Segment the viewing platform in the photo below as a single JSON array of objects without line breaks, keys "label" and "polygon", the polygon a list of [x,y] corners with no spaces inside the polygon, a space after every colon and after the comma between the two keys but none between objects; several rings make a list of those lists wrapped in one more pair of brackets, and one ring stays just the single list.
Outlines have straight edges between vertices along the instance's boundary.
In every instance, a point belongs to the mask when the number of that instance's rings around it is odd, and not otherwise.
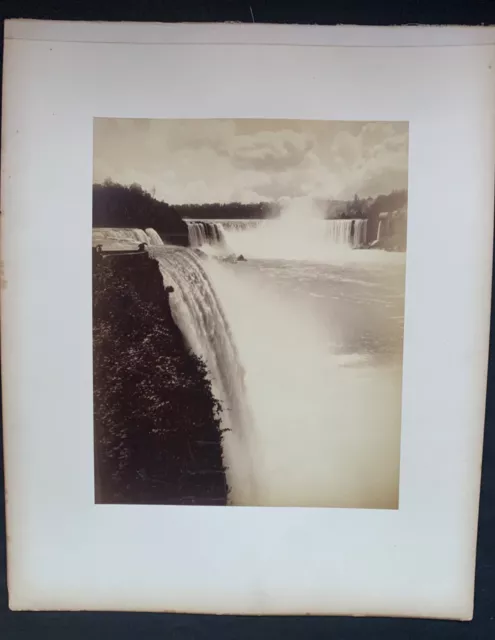
[{"label": "viewing platform", "polygon": [[137,248],[127,249],[108,249],[104,250],[102,244],[99,244],[93,247],[93,254],[95,254],[99,257],[103,258],[107,256],[123,256],[145,254],[147,253],[147,243],[140,243]]}]

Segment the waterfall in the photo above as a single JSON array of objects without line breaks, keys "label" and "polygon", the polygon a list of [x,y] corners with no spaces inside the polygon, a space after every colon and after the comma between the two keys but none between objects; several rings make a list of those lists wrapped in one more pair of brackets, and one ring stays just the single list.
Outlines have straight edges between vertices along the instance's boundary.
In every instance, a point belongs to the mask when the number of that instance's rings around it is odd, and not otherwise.
[{"label": "waterfall", "polygon": [[339,219],[337,220],[329,220],[325,222],[327,236],[333,244],[342,247],[347,247],[358,248],[362,246],[366,243],[367,225],[367,220],[361,219]]},{"label": "waterfall", "polygon": [[357,248],[365,246],[367,242],[367,220],[363,219],[356,219],[355,222],[355,231],[353,241],[353,247]]},{"label": "waterfall", "polygon": [[376,241],[377,242],[381,239],[382,227],[383,223],[380,219],[378,226]]},{"label": "waterfall", "polygon": [[214,223],[222,228],[224,238],[223,245],[229,253],[241,254],[248,258],[328,261],[337,257],[345,257],[350,251],[367,245],[367,219],[341,219],[329,220],[314,218],[286,218],[282,216],[276,219],[254,220],[227,220]]},{"label": "waterfall", "polygon": [[144,243],[148,245],[163,245],[163,241],[155,230],[150,228],[145,230],[133,228],[93,228],[92,237],[93,246],[102,245],[104,250],[131,249],[136,248],[140,244]]},{"label": "waterfall", "polygon": [[191,247],[196,248],[204,247],[205,245],[214,246],[223,246],[225,243],[225,238],[223,228],[219,222],[213,221],[186,220],[189,236],[189,243]]},{"label": "waterfall", "polygon": [[164,244],[161,238],[157,232],[152,228],[147,228],[146,231],[145,231],[149,239],[149,240],[148,244],[153,245],[162,245]]},{"label": "waterfall", "polygon": [[[314,219],[290,221],[277,219],[216,220],[205,221],[195,220],[186,220],[189,233],[189,243],[192,248],[201,248],[211,253],[231,253],[242,254],[252,257],[264,257],[265,252],[270,257],[294,259],[311,259],[318,256],[330,257],[334,249],[353,249],[365,246],[367,242],[367,219],[348,219],[330,220]],[[316,250],[317,256],[313,255]]]},{"label": "waterfall", "polygon": [[351,234],[353,227],[353,221],[349,220],[330,220],[326,225],[326,235],[335,245],[344,246],[351,246],[352,242],[351,239]]},{"label": "waterfall", "polygon": [[150,247],[150,254],[158,262],[165,286],[172,285],[174,290],[169,299],[174,320],[192,351],[206,363],[210,376],[214,395],[220,402],[223,409],[221,418],[224,431],[222,439],[224,462],[227,469],[227,481],[230,490],[229,499],[234,504],[257,505],[250,437],[253,420],[246,399],[244,374],[230,328],[219,300],[207,274],[194,250],[174,247]]}]

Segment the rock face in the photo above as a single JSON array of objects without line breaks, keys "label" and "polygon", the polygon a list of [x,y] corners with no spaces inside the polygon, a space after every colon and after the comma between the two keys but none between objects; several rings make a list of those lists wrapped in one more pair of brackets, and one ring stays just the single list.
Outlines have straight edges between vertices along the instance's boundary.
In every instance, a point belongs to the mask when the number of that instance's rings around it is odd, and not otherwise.
[{"label": "rock face", "polygon": [[[380,195],[376,198],[366,203],[364,214],[368,221],[367,225],[368,243],[371,244],[377,239],[380,220],[383,220],[382,213],[387,216],[391,215],[395,218],[407,219],[407,212],[408,194],[406,190],[394,191],[387,195]],[[403,230],[402,228],[404,239],[403,241],[405,245],[405,224]],[[385,235],[392,235],[388,231]],[[398,222],[397,229],[401,226]],[[391,214],[388,212],[395,212]]]},{"label": "rock face", "polygon": [[173,321],[168,299],[174,290],[166,291],[157,263],[146,254],[115,256],[103,256],[95,252],[93,256],[93,309],[95,482],[97,503],[166,504],[197,504],[208,505],[227,504],[227,488],[221,448],[220,416],[221,408],[213,396],[204,363],[187,349],[181,333]]},{"label": "rock face", "polygon": [[377,229],[377,239],[370,243],[370,248],[384,249],[390,251],[405,251],[407,247],[407,209],[405,206],[393,212],[383,212],[378,215],[379,225]]}]

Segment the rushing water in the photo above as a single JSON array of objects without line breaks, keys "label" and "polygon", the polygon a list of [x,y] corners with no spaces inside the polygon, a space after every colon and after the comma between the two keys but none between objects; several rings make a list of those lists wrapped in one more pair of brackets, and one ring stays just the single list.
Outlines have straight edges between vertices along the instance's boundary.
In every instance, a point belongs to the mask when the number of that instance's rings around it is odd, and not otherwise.
[{"label": "rushing water", "polygon": [[257,469],[261,504],[284,505],[395,508],[398,502],[404,265],[371,263],[326,264],[305,262],[253,260],[231,264],[209,259],[206,269],[223,304],[246,371],[246,390],[254,418]]},{"label": "rushing water", "polygon": [[230,490],[229,499],[234,504],[256,504],[259,498],[256,493],[256,477],[252,447],[252,434],[254,419],[247,398],[244,381],[245,373],[240,361],[236,344],[221,304],[200,260],[191,249],[166,247],[150,249],[150,253],[158,261],[165,285],[173,285],[174,293],[169,297],[174,319],[192,350],[205,361],[210,374],[214,393],[222,405],[222,425],[225,430],[222,440],[227,471],[227,480]]},{"label": "rushing water", "polygon": [[156,245],[163,245],[163,241],[155,230],[151,228],[145,230],[132,228],[93,228],[92,237],[93,246],[101,245],[104,250],[113,250],[122,249],[126,250],[136,248],[139,244]]},{"label": "rushing water", "polygon": [[297,219],[289,220],[270,219],[266,220],[212,220],[208,221],[188,220],[190,246],[207,249],[210,254],[228,250],[240,254],[269,259],[282,258],[329,260],[335,252],[363,247],[367,241],[367,221],[358,219],[338,220],[312,220],[310,224],[304,223]]},{"label": "rushing water", "polygon": [[188,220],[186,223],[188,227],[189,241],[191,247],[201,247],[205,245],[221,247],[225,247],[225,238],[223,229],[223,225],[219,222],[211,221],[198,221]]},{"label": "rushing water", "polygon": [[[313,219],[306,225],[296,216],[262,223],[222,222],[220,239],[216,242],[210,229],[195,245],[213,250],[199,257],[194,250],[169,247],[150,247],[150,253],[158,260],[165,284],[172,284],[175,290],[170,299],[175,320],[193,350],[207,362],[216,395],[224,405],[223,424],[227,429],[223,443],[232,503],[277,506],[321,506],[371,508],[398,508],[405,254],[353,248],[355,235],[363,232],[355,227],[351,238],[345,225],[323,234],[327,221]],[[248,260],[234,263],[218,258],[229,253],[243,254]]]}]

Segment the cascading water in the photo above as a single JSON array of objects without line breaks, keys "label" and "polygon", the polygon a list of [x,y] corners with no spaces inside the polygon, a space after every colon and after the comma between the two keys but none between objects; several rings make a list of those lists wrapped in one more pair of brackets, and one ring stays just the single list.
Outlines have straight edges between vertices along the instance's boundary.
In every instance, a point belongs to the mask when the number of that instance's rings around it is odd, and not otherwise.
[{"label": "cascading water", "polygon": [[[213,393],[222,405],[222,424],[223,430],[222,445],[229,489],[229,499],[235,504],[256,504],[255,482],[251,454],[250,430],[253,420],[245,398],[244,375],[230,330],[217,296],[194,250],[164,245],[155,229],[107,228],[93,228],[93,246],[102,245],[104,250],[115,251],[136,248],[139,244],[146,243],[149,254],[157,260],[165,285],[172,285],[175,291],[169,298],[174,319],[192,351],[205,361],[211,380]],[[221,239],[221,234],[212,226],[209,231],[218,243]],[[203,225],[193,226],[193,234],[200,228],[204,232]]]},{"label": "cascading water", "polygon": [[196,237],[202,233],[201,227],[209,224],[224,230],[222,240],[226,252],[240,254],[247,258],[325,261],[344,256],[351,250],[366,245],[367,220],[327,220],[325,212],[310,196],[282,200],[280,217],[257,221],[249,220],[232,220],[205,223],[201,222],[189,223],[200,227],[193,230],[192,246],[201,246],[202,238]]},{"label": "cascading water", "polygon": [[355,230],[353,240],[353,247],[356,248],[364,247],[367,242],[367,220],[360,219],[354,221],[355,225]]},{"label": "cascading water", "polygon": [[330,239],[333,244],[342,247],[348,247],[357,248],[362,246],[366,243],[367,220],[359,219],[340,219],[338,220],[329,220],[325,221],[326,236]]},{"label": "cascading water", "polygon": [[[271,257],[303,259],[310,257],[314,258],[314,244],[320,245],[320,255],[324,258],[328,258],[337,250],[357,249],[364,246],[367,241],[367,220],[361,219],[331,220],[315,219],[305,223],[303,230],[292,224],[288,230],[283,221],[276,219],[266,220],[246,220],[188,221],[190,247],[194,248],[213,249],[218,253],[234,253],[247,255],[251,257]],[[286,235],[289,229],[293,232],[290,236]],[[310,253],[305,251],[311,245]],[[306,247],[302,244],[306,240]]]},{"label": "cascading water", "polygon": [[227,481],[230,489],[229,498],[232,503],[238,505],[256,505],[257,500],[252,453],[251,431],[253,420],[246,398],[244,383],[244,374],[230,328],[217,295],[199,259],[193,250],[173,247],[150,247],[149,252],[158,262],[165,286],[172,285],[175,291],[169,298],[174,319],[193,352],[204,360],[210,373],[213,392],[222,405],[222,425],[224,430],[222,442],[227,473]]},{"label": "cascading water", "polygon": [[[393,316],[400,314],[402,300],[381,287],[381,274],[368,280],[362,267],[347,267],[301,262],[257,260],[235,263],[205,257],[204,267],[224,308],[245,372],[245,394],[252,412],[258,503],[268,506],[324,506],[366,508],[396,508],[400,426],[400,365],[397,359],[375,365],[373,359],[378,340],[388,341],[396,330],[391,319],[385,330],[380,314],[388,312],[388,305],[394,305]],[[371,342],[361,343],[369,331]]]},{"label": "cascading water", "polygon": [[[231,264],[189,249],[158,245],[159,234],[136,229],[94,229],[93,243],[114,249],[147,242],[149,254],[157,260],[165,285],[175,288],[169,299],[174,319],[191,350],[206,362],[214,394],[222,406],[222,446],[231,503],[236,505],[313,506],[396,508],[398,485],[401,369],[396,365],[367,365],[386,325],[390,336],[392,326],[374,322],[391,307],[389,324],[401,318],[403,297],[386,283],[360,272],[354,262],[352,268],[328,265],[341,248],[347,258],[352,254],[368,254],[382,260],[391,255],[377,251],[352,252],[366,234],[366,221],[330,221],[309,216],[304,226],[295,214],[284,219],[228,223],[215,222],[213,228],[221,228],[230,247],[254,260]],[[205,226],[188,223],[194,238],[203,242]],[[369,315],[362,312],[361,301],[373,306]],[[351,352],[338,352],[343,343],[351,343]],[[356,369],[352,365],[355,359],[362,364]]]},{"label": "cascading water", "polygon": [[205,221],[187,220],[186,222],[188,227],[189,237],[189,243],[191,247],[196,248],[204,247],[205,245],[212,246],[223,246],[225,243],[225,238],[223,229],[220,223],[212,221]]},{"label": "cascading water", "polygon": [[161,238],[157,232],[152,228],[146,228],[146,233],[149,239],[149,244],[155,246],[163,245],[164,244]]},{"label": "cascading water", "polygon": [[377,242],[381,240],[382,224],[383,224],[381,220],[380,219],[378,226],[377,235],[376,240]]},{"label": "cascading water", "polygon": [[163,242],[157,232],[153,229],[145,229],[147,230],[132,228],[93,228],[92,239],[93,246],[102,245],[104,250],[130,249],[137,248],[138,244],[157,245],[163,245]]},{"label": "cascading water", "polygon": [[299,227],[296,221],[270,220],[261,220],[255,226],[248,220],[244,226],[242,221],[236,221],[234,225],[230,221],[222,222],[226,246],[229,252],[243,255],[248,258],[328,261],[333,258],[348,257],[349,251],[363,247],[367,242],[367,220],[334,220],[314,219]]}]

